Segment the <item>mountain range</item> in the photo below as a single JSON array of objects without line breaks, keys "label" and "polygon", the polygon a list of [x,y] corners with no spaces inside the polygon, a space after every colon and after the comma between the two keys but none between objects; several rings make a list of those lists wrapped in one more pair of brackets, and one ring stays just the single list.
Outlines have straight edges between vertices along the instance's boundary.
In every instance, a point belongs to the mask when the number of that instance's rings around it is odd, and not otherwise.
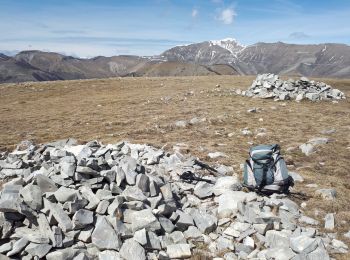
[{"label": "mountain range", "polygon": [[244,47],[234,39],[228,38],[217,41],[210,41],[175,47],[168,50],[159,55],[150,57],[130,56],[125,55],[108,57],[99,56],[91,59],[85,59],[73,57],[51,52],[33,51],[23,51],[13,56],[9,56],[0,53],[0,83],[13,82],[59,80],[136,76],[177,76],[212,75],[253,75],[261,73],[273,73],[283,75],[293,75],[315,77],[327,77],[350,78],[350,46],[343,44],[335,44],[331,43],[310,45],[288,44],[280,42],[274,43],[258,43]]}]

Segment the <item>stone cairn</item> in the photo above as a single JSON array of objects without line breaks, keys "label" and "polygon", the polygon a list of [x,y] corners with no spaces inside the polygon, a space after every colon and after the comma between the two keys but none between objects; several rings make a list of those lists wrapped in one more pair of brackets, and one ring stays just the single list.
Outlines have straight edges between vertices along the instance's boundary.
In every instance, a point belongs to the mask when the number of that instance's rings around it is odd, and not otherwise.
[{"label": "stone cairn", "polygon": [[306,77],[302,77],[298,80],[290,79],[286,81],[281,80],[278,75],[272,74],[262,74],[257,76],[257,77],[247,91],[240,91],[242,95],[250,97],[268,98],[272,98],[278,100],[288,100],[295,99],[296,101],[300,101],[306,99],[313,101],[328,100],[338,100],[345,99],[345,94],[338,89],[334,89],[329,85],[325,83],[321,82],[316,82],[312,80],[307,79]]},{"label": "stone cairn", "polygon": [[50,260],[115,259],[175,259],[188,258],[196,254],[203,254],[211,258],[222,259],[252,258],[259,259],[329,259],[329,252],[338,253],[347,253],[347,246],[331,234],[320,233],[316,229],[317,221],[303,215],[297,204],[285,196],[277,195],[266,197],[259,196],[255,193],[241,191],[241,185],[237,177],[233,175],[232,168],[221,165],[217,166],[219,177],[205,175],[213,182],[200,181],[193,183],[184,182],[179,176],[185,171],[192,171],[198,174],[205,174],[206,170],[197,165],[195,158],[181,155],[178,151],[171,154],[147,145],[133,144],[122,142],[112,145],[103,145],[96,141],[92,141],[84,145],[77,145],[73,138],[39,146],[27,141],[22,143],[11,153],[0,153],[0,176],[4,183],[2,188],[0,200],[0,259],[46,259]]}]

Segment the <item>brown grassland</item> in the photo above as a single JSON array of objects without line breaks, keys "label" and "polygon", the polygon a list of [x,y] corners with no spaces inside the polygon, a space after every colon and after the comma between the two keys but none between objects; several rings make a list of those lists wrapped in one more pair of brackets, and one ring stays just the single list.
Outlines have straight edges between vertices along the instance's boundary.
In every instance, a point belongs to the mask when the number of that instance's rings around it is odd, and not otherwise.
[{"label": "brown grassland", "polygon": [[[276,102],[272,100],[254,99],[230,94],[230,89],[235,88],[246,89],[255,77],[249,76],[206,76],[200,77],[143,78],[122,78],[13,84],[0,84],[0,150],[12,150],[21,140],[30,139],[40,143],[71,137],[75,138],[82,142],[97,139],[105,143],[113,143],[123,140],[138,143],[146,143],[171,150],[174,144],[183,143],[188,145],[187,152],[210,164],[222,163],[232,166],[237,174],[241,175],[240,165],[246,159],[248,149],[252,144],[271,143],[280,143],[290,170],[300,173],[306,180],[302,183],[297,183],[294,190],[305,192],[308,196],[305,214],[319,220],[321,232],[326,213],[335,212],[337,237],[350,246],[350,240],[342,236],[350,229],[350,105],[349,99],[337,103],[327,102],[314,103],[305,101],[298,103],[294,101]],[[314,154],[305,157],[297,147],[311,138],[324,136],[330,138],[330,143],[320,146]],[[321,188],[334,187],[337,191],[337,199],[333,201],[326,201],[316,197],[314,193],[315,188],[307,188],[305,184],[315,183]],[[350,97],[350,80],[320,79],[343,91]],[[207,119],[203,122],[183,128],[173,126],[177,120],[189,120],[195,117]],[[208,152],[222,151],[229,157],[214,160],[207,157]],[[246,137],[240,131],[246,127],[254,134]],[[266,128],[266,135],[257,137],[256,135],[260,128]],[[334,128],[337,132],[327,135],[320,132]],[[260,109],[258,113],[247,113],[252,106]],[[350,255],[335,255],[336,259],[347,259]]]}]

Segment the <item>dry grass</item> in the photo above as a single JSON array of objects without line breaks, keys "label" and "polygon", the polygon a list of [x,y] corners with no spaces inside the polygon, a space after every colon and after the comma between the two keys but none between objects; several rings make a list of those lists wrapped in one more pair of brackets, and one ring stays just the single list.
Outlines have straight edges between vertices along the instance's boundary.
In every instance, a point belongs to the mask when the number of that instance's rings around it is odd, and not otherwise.
[{"label": "dry grass", "polygon": [[[32,139],[40,143],[70,137],[83,141],[94,139],[112,143],[127,139],[132,142],[147,143],[160,147],[166,144],[169,149],[176,143],[184,143],[188,145],[188,152],[212,164],[217,162],[206,157],[208,152],[219,151],[226,153],[228,157],[217,161],[233,166],[236,172],[240,174],[239,166],[246,158],[248,149],[252,143],[279,143],[284,150],[284,154],[291,165],[290,169],[301,173],[305,178],[305,182],[296,186],[296,190],[305,191],[311,197],[307,202],[306,214],[321,221],[327,212],[336,212],[336,230],[338,238],[350,244],[341,234],[349,230],[350,216],[350,187],[349,183],[350,135],[350,108],[348,100],[333,104],[329,102],[316,103],[306,102],[297,103],[293,102],[275,102],[271,100],[252,99],[229,95],[228,90],[232,88],[247,88],[254,77],[220,76],[204,77],[160,78],[132,78],[40,83],[30,83],[15,85],[0,85],[0,149],[13,149],[18,142],[25,139]],[[295,147],[311,138],[323,136],[320,131],[335,128],[336,132],[328,136],[333,141],[319,148],[315,154],[306,157],[297,149],[286,151],[288,147]],[[309,183],[316,183],[321,187],[334,187],[339,194],[335,202],[324,201],[314,197],[314,189],[304,187]],[[207,118],[206,122],[183,128],[173,127],[176,120],[189,120],[194,117]],[[350,96],[350,80],[322,79],[328,83],[344,91]],[[267,136],[256,138],[255,130],[265,127]],[[242,136],[241,129],[248,127],[255,135],[249,136]],[[258,113],[247,113],[248,108],[258,107],[262,111]],[[221,85],[220,90],[215,90],[216,83]],[[234,133],[233,137],[228,137],[228,133]]]}]

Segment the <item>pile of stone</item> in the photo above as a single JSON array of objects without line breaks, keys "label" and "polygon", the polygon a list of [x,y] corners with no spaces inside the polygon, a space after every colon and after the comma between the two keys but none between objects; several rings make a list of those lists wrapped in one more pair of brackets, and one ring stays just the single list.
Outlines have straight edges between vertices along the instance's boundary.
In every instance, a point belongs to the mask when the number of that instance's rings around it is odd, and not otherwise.
[{"label": "pile of stone", "polygon": [[[205,175],[206,170],[197,165],[195,158],[181,155],[177,152],[171,154],[147,145],[133,144],[125,142],[103,145],[95,140],[84,145],[77,145],[74,140],[69,139],[48,144],[37,146],[30,142],[23,142],[13,153],[0,153],[0,176],[6,182],[2,188],[0,199],[0,258],[64,260],[101,259],[175,259],[188,258],[196,254],[200,254],[219,259],[255,258],[264,259],[306,259],[329,259],[329,252],[338,253],[347,253],[347,246],[332,234],[322,234],[313,227],[318,221],[303,215],[296,203],[283,196],[262,197],[253,192],[243,192],[238,178],[226,167],[219,165],[221,175],[215,176],[206,175],[209,181],[185,182],[178,177],[185,171],[190,171]],[[327,223],[329,228],[335,224]]]},{"label": "pile of stone", "polygon": [[299,101],[306,99],[313,101],[328,100],[338,100],[345,99],[345,94],[338,89],[334,89],[329,85],[322,82],[318,82],[302,77],[298,80],[290,79],[286,81],[281,80],[278,75],[272,74],[262,74],[257,76],[248,90],[240,92],[244,96],[264,98],[272,98],[278,100],[289,100],[293,99]]}]

